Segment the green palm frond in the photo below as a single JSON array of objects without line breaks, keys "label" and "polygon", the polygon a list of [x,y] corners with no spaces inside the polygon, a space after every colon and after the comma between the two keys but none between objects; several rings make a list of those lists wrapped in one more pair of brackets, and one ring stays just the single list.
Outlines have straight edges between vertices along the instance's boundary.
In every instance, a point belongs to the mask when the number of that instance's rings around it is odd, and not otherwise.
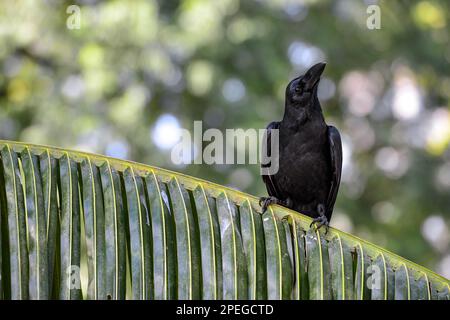
[{"label": "green palm frond", "polygon": [[0,140],[0,263],[1,267],[0,298],[11,299],[254,299],[449,299],[449,280],[366,241],[332,228],[326,233],[309,228],[310,218],[279,206],[272,206],[263,215],[255,197],[209,182],[154,167],[92,154]]}]

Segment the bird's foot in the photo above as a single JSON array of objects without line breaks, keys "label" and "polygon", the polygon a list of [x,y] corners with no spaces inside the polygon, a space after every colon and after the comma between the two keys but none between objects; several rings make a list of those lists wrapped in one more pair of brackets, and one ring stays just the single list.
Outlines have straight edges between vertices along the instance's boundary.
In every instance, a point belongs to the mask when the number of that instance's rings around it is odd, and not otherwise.
[{"label": "bird's foot", "polygon": [[262,209],[262,213],[266,213],[265,212],[270,204],[278,204],[289,208],[290,206],[291,201],[288,199],[285,201],[275,198],[277,197],[270,196],[268,197],[260,197],[259,201],[259,205],[260,205]]},{"label": "bird's foot", "polygon": [[314,218],[311,224],[310,223],[310,227],[311,229],[312,225],[315,225],[317,230],[318,230],[323,226],[325,226],[325,234],[329,233],[328,232],[329,227],[329,223],[328,219],[325,215],[325,207],[321,204],[319,204],[317,208],[318,214],[319,212],[319,217]]},{"label": "bird's foot", "polygon": [[270,196],[268,197],[261,197],[259,200],[259,204],[261,207],[262,213],[265,213],[269,205],[274,204],[278,204],[280,200],[274,197]]},{"label": "bird's foot", "polygon": [[313,219],[313,221],[310,225],[311,228],[313,224],[314,225],[315,225],[317,230],[321,228],[323,226],[325,226],[326,230],[325,229],[325,234],[328,233],[329,226],[329,222],[326,216],[320,216],[318,217]]}]

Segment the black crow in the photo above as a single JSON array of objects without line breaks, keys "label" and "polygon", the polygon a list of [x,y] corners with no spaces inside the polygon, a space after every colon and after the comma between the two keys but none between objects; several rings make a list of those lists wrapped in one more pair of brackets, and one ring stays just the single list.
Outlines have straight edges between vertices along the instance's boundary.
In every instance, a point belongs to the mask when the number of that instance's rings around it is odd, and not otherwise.
[{"label": "black crow", "polygon": [[318,223],[318,229],[323,225],[328,226],[336,199],[340,183],[342,164],[342,146],[339,132],[335,127],[326,125],[317,93],[318,84],[326,63],[318,63],[312,67],[303,75],[291,81],[286,88],[285,101],[285,109],[283,119],[278,122],[271,122],[266,129],[267,153],[271,156],[271,129],[278,129],[279,141],[278,157],[279,167],[278,172],[272,174],[262,173],[262,177],[270,197],[260,197],[260,204],[264,213],[270,204],[277,204],[287,207],[314,218],[313,223]]}]

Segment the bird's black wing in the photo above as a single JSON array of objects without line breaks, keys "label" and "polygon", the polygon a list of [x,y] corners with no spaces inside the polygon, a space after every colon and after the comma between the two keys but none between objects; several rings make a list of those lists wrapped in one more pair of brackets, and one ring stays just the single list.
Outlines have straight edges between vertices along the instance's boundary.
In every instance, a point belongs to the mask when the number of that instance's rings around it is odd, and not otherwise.
[{"label": "bird's black wing", "polygon": [[326,207],[326,215],[329,221],[330,220],[336,199],[341,179],[342,163],[342,147],[341,138],[338,130],[333,126],[328,126],[328,136],[330,151],[331,175],[331,184]]},{"label": "bird's black wing", "polygon": [[[279,199],[281,199],[281,195],[274,175],[266,175],[262,174],[262,178],[266,186],[269,195],[275,197]],[[271,122],[267,127],[265,133],[267,137],[264,141],[266,142],[265,149],[266,147],[266,151],[263,150],[270,158],[271,154],[271,130],[274,129],[279,129],[280,123],[281,122]],[[263,169],[266,166],[263,164],[260,165]]]}]

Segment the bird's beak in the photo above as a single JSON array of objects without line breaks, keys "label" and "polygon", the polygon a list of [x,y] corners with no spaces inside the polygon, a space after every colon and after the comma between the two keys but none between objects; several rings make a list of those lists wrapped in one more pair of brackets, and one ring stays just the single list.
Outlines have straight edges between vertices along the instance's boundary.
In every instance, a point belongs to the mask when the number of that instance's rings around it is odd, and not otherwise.
[{"label": "bird's beak", "polygon": [[316,86],[320,79],[320,77],[324,70],[326,65],[326,63],[322,62],[316,64],[309,69],[305,74],[304,79],[306,83],[305,84],[305,89],[309,91],[310,90],[314,88]]}]

